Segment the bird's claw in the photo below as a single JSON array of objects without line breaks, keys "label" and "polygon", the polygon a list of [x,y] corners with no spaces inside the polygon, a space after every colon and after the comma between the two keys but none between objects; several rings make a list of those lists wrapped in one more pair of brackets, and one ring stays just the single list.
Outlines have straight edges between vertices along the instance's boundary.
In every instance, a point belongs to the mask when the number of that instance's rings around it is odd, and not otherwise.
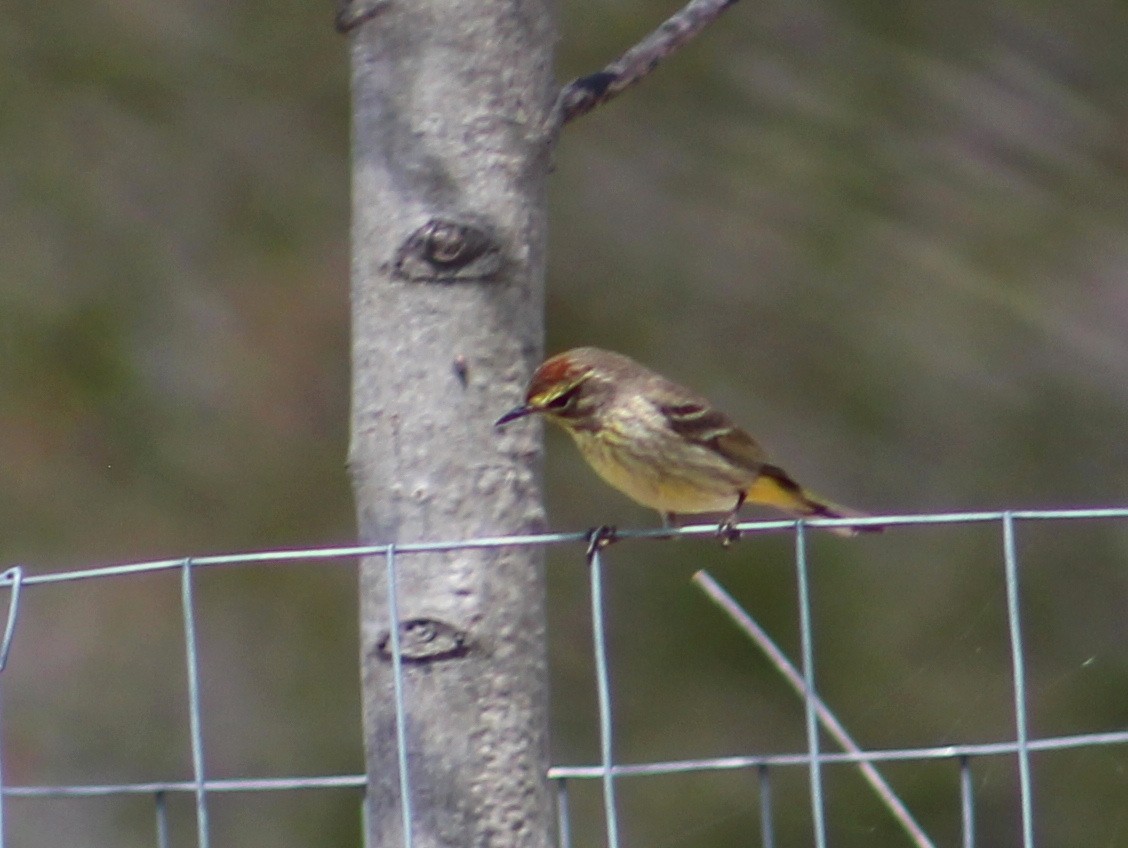
[{"label": "bird's claw", "polygon": [[589,560],[599,551],[618,540],[618,532],[616,527],[609,525],[601,525],[591,529],[588,533],[588,545],[586,551],[586,555]]},{"label": "bird's claw", "polygon": [[741,531],[735,527],[735,517],[731,516],[720,522],[717,529],[717,534],[721,541],[723,547],[727,547],[741,538]]}]

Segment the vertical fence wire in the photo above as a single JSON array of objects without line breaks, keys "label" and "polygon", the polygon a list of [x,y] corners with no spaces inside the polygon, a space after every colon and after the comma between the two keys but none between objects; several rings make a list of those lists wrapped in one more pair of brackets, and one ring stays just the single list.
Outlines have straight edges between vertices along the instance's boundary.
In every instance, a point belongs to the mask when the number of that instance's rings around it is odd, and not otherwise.
[{"label": "vertical fence wire", "polygon": [[1024,656],[1024,649],[1021,636],[1018,582],[1018,561],[1016,549],[1014,518],[1013,513],[1005,512],[1002,518],[1008,619],[1012,660],[1015,720],[1020,792],[1022,844],[1025,848],[1034,848],[1032,796]]},{"label": "vertical fence wire", "polygon": [[613,768],[613,740],[612,713],[604,617],[604,603],[602,585],[602,564],[600,531],[595,531],[588,553],[591,587],[592,622],[599,718],[600,748],[607,838],[608,848],[619,848],[619,828],[617,815]]},{"label": "vertical fence wire", "polygon": [[[0,583],[8,583],[10,587],[9,606],[0,649],[0,679],[7,665],[20,607],[19,603],[23,577],[23,570],[21,566],[13,566],[0,575]],[[5,811],[3,761],[3,722],[0,720],[0,848],[5,847]],[[3,687],[0,687],[0,716],[2,716]]]},{"label": "vertical fence wire", "polygon": [[6,668],[8,661],[20,607],[20,600],[23,583],[23,567],[15,566],[0,574],[0,584],[10,584],[9,607],[0,647],[0,673]]},{"label": "vertical fence wire", "polygon": [[757,769],[759,784],[759,798],[761,817],[761,838],[762,848],[774,848],[774,833],[772,787],[772,780],[769,766],[761,764]]},{"label": "vertical fence wire", "polygon": [[368,799],[366,791],[362,791],[360,795],[360,812],[362,841],[362,848],[370,848],[370,824]]},{"label": "vertical fence wire", "polygon": [[[800,672],[767,633],[708,572],[699,571],[692,577],[695,584],[731,618],[744,633],[750,637],[797,694],[802,698],[810,697],[813,701],[818,719],[827,733],[848,753],[861,755],[862,750],[837,717],[817,694],[810,693]],[[862,776],[905,830],[918,848],[934,848],[934,843],[917,822],[911,813],[871,762],[859,760],[856,765]]]},{"label": "vertical fence wire", "polygon": [[560,779],[555,782],[556,786],[557,828],[559,848],[572,848],[569,792],[567,779]]},{"label": "vertical fence wire", "polygon": [[[5,796],[56,797],[145,792],[154,799],[157,848],[171,845],[167,793],[175,791],[194,795],[198,848],[210,848],[208,794],[219,786],[228,791],[241,781],[209,782],[206,778],[200,662],[194,592],[194,571],[203,564],[211,565],[350,556],[386,555],[398,763],[405,848],[413,846],[405,687],[395,570],[397,553],[514,543],[512,538],[383,547],[376,551],[354,548],[270,552],[184,559],[29,576],[22,581],[28,585],[161,570],[180,570],[193,780],[167,783],[61,787],[7,787],[0,755],[0,848],[5,845]],[[795,551],[808,753],[803,757],[735,757],[677,763],[618,766],[614,765],[613,724],[601,544],[589,547],[593,639],[599,718],[600,766],[557,768],[557,821],[562,848],[570,848],[572,841],[567,776],[592,777],[602,781],[608,848],[620,848],[616,796],[616,779],[624,775],[677,773],[700,768],[757,768],[761,815],[760,836],[764,848],[775,848],[772,774],[777,765],[807,765],[814,839],[817,848],[826,848],[827,836],[822,766],[829,760],[853,761],[821,752],[815,681],[813,620],[806,524],[795,524]],[[884,759],[949,758],[958,760],[962,848],[975,848],[976,819],[972,758],[1006,752],[1016,756],[1021,805],[1021,843],[1024,848],[1035,848],[1031,752],[1077,746],[1126,744],[1128,733],[1122,732],[1031,740],[1021,613],[1016,521],[1079,518],[1128,518],[1128,509],[1043,512],[1005,512],[906,517],[902,524],[962,521],[1001,521],[1008,629],[1012,665],[1015,735],[1011,742],[880,752]],[[0,653],[1,672],[14,631],[21,577],[17,568],[0,574],[0,586],[11,586],[12,595]],[[550,537],[516,537],[520,544],[575,543],[575,535],[557,534]],[[301,779],[276,781],[244,781],[256,790],[303,784]],[[368,804],[362,803],[365,845],[369,842]],[[356,775],[355,785],[363,785],[365,775]],[[688,534],[704,534],[688,527]],[[320,785],[315,777],[308,785]]]},{"label": "vertical fence wire", "polygon": [[959,764],[962,848],[974,848],[975,837],[974,822],[974,805],[973,786],[970,762],[970,757],[962,756],[959,760]]},{"label": "vertical fence wire", "polygon": [[816,848],[826,848],[825,818],[818,725],[814,676],[813,639],[805,524],[800,520],[796,526],[795,551],[800,622],[801,650],[805,689],[804,696],[808,750],[810,757],[809,774],[811,806]]},{"label": "vertical fence wire", "polygon": [[181,570],[181,591],[184,631],[185,635],[189,706],[190,738],[196,811],[198,848],[210,848],[209,822],[205,779],[200,684],[193,588],[192,558],[183,559]]},{"label": "vertical fence wire", "polygon": [[396,736],[404,848],[413,848],[413,821],[407,743],[403,671],[401,648],[396,574],[395,570],[396,556],[396,545],[389,544],[385,558],[386,564],[387,597],[389,621],[389,638],[392,655],[393,685],[396,725]]},{"label": "vertical fence wire", "polygon": [[[2,743],[3,735],[2,707],[3,697],[3,686],[0,682],[0,848],[5,848],[6,843],[5,839],[4,802],[4,797],[5,787],[2,767],[3,761],[3,747]],[[0,676],[0,681],[2,681],[2,676]]]},{"label": "vertical fence wire", "polygon": [[158,848],[169,848],[169,833],[167,809],[167,796],[165,792],[156,792],[154,795],[154,804],[155,820],[157,843]]}]

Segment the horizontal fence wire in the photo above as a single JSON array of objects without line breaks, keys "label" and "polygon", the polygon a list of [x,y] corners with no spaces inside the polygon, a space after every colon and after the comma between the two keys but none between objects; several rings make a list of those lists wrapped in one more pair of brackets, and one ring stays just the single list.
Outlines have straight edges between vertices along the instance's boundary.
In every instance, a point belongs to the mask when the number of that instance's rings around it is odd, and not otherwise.
[{"label": "horizontal fence wire", "polygon": [[[591,608],[600,745],[599,764],[552,766],[547,776],[556,786],[558,836],[564,848],[572,844],[569,795],[570,781],[590,779],[601,781],[607,845],[614,848],[621,844],[614,788],[618,779],[747,769],[758,776],[761,844],[774,847],[771,770],[782,767],[807,768],[815,845],[825,846],[827,838],[821,772],[823,765],[948,760],[957,766],[962,845],[974,848],[974,800],[971,761],[979,757],[1014,755],[1018,762],[1022,846],[1034,848],[1034,800],[1029,757],[1034,752],[1128,744],[1128,730],[1030,738],[1026,710],[1025,660],[1019,611],[1019,565],[1016,547],[1016,525],[1023,522],[1128,519],[1128,508],[1077,509],[955,512],[842,519],[751,521],[735,525],[742,535],[786,531],[794,532],[802,670],[790,673],[804,700],[808,751],[785,754],[747,755],[634,763],[615,762],[611,688],[613,680],[604,634],[606,626],[601,550],[606,540],[592,533],[554,533],[387,545],[358,545],[201,556],[31,574],[16,566],[0,574],[0,587],[9,589],[9,602],[0,654],[0,673],[17,630],[21,591],[35,587],[180,569],[193,778],[154,782],[21,786],[4,783],[2,748],[0,744],[0,847],[4,847],[4,799],[97,797],[145,794],[153,798],[158,846],[170,844],[166,806],[168,795],[182,793],[195,796],[198,848],[209,847],[208,794],[310,790],[351,790],[363,801],[365,774],[227,779],[209,779],[205,773],[199,658],[196,649],[196,616],[192,575],[197,569],[245,565],[358,559],[381,556],[386,560],[390,620],[396,621],[396,559],[414,554],[503,547],[583,545],[590,574]],[[995,523],[1001,526],[1015,722],[1015,738],[996,742],[862,751],[851,743],[843,753],[820,749],[819,722],[829,725],[826,708],[816,694],[806,535],[807,527],[864,526],[898,527]],[[411,782],[405,730],[406,707],[397,627],[391,627],[400,791],[405,848],[412,846]],[[715,536],[716,524],[615,532],[614,541]],[[932,845],[923,835],[916,838],[917,845]],[[0,724],[0,743],[7,728]]]},{"label": "horizontal fence wire", "polygon": [[[888,528],[899,527],[1000,522],[1008,515],[1015,521],[1037,521],[1123,519],[1128,518],[1128,507],[1122,508],[957,512],[878,516],[843,519],[808,519],[801,522],[804,526],[815,528],[876,526]],[[347,560],[373,556],[385,556],[391,545],[378,544],[278,550],[233,554],[194,556],[190,559],[194,568],[309,561]],[[414,543],[395,543],[394,548],[397,555],[504,547],[587,545],[591,532],[562,532]],[[186,560],[182,557],[129,564],[94,567],[24,576],[21,584],[29,586],[180,569]],[[617,530],[615,540],[659,539],[679,537],[716,537],[717,524],[711,523],[674,528],[667,527],[645,530]],[[794,530],[798,522],[794,520],[740,522],[733,527],[744,534]],[[0,588],[12,585],[12,579],[7,572],[0,574]]]}]

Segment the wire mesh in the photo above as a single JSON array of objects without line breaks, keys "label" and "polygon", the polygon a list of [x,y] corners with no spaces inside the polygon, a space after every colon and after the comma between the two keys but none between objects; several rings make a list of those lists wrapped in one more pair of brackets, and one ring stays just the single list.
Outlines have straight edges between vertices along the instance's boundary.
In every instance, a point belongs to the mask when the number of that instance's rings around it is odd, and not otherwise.
[{"label": "wire mesh", "polygon": [[[807,749],[802,752],[624,763],[615,759],[612,695],[613,674],[605,636],[607,612],[603,584],[605,538],[589,533],[561,533],[389,545],[366,545],[230,554],[86,568],[30,575],[17,566],[0,574],[0,587],[9,589],[9,602],[0,658],[2,672],[12,640],[20,638],[17,623],[24,589],[180,569],[192,773],[190,779],[125,783],[46,785],[10,785],[5,779],[3,748],[0,744],[0,848],[5,845],[6,804],[17,799],[146,795],[152,797],[156,845],[170,845],[168,796],[184,793],[195,799],[196,845],[206,848],[210,845],[209,797],[221,793],[250,793],[301,790],[356,790],[360,804],[367,778],[361,774],[225,779],[208,778],[205,771],[200,659],[197,648],[194,574],[202,569],[269,563],[350,560],[382,555],[386,561],[390,620],[397,621],[396,566],[398,558],[418,553],[513,546],[570,546],[583,552],[589,572],[600,756],[598,764],[552,766],[548,775],[556,790],[559,843],[566,848],[573,844],[570,792],[574,781],[600,781],[607,848],[618,848],[621,839],[616,797],[618,781],[641,777],[746,770],[757,777],[761,845],[771,848],[778,843],[773,808],[775,771],[784,767],[806,768],[815,845],[826,846],[829,837],[821,769],[832,764],[856,764],[915,845],[933,845],[874,769],[874,763],[951,761],[957,769],[961,845],[974,847],[976,807],[972,765],[977,758],[1012,754],[1017,759],[1020,844],[1026,848],[1035,846],[1035,796],[1030,763],[1032,753],[1128,744],[1128,729],[1031,738],[1027,710],[1026,658],[1020,616],[1020,565],[1016,541],[1020,522],[1128,519],[1128,508],[882,515],[869,519],[745,522],[736,527],[744,534],[791,529],[794,533],[801,657],[797,670],[749,617],[742,623],[742,612],[709,575],[697,575],[698,586],[720,604],[764,651],[803,698]],[[887,527],[995,523],[1001,528],[1007,624],[1012,676],[1014,739],[990,742],[873,750],[860,749],[817,694],[807,528],[865,523]],[[397,721],[397,746],[405,847],[412,847],[412,783],[406,743],[403,669],[397,627],[390,628]],[[614,542],[715,534],[715,525],[616,532]],[[846,749],[842,752],[822,750],[820,724]],[[0,711],[0,743],[12,732]]]}]

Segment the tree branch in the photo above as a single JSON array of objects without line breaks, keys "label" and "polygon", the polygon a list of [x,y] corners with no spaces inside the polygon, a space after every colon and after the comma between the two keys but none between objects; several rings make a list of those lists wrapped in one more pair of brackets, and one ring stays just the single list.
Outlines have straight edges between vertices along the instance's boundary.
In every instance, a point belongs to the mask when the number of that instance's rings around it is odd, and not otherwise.
[{"label": "tree branch", "polygon": [[688,4],[666,21],[657,29],[601,71],[576,79],[564,86],[557,100],[555,111],[559,127],[587,113],[638,82],[656,68],[660,62],[694,37],[737,0],[691,0]]}]

